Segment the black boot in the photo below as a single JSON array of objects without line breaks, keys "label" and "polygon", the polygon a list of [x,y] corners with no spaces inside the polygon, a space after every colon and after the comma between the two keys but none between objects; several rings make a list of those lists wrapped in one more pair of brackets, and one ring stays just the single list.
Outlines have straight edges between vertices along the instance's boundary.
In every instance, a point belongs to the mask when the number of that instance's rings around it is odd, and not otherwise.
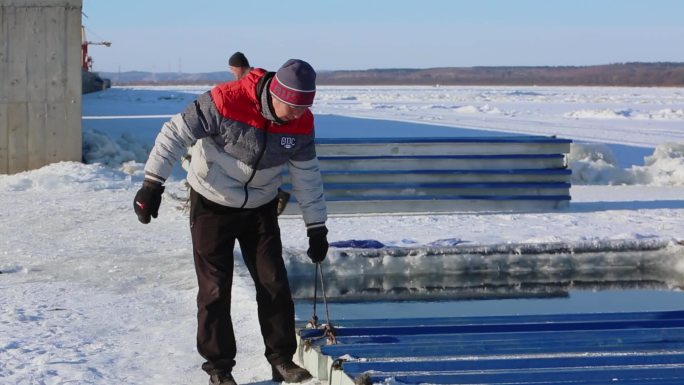
[{"label": "black boot", "polygon": [[210,374],[210,378],[209,385],[237,385],[233,377],[230,372],[224,369],[218,369]]},{"label": "black boot", "polygon": [[272,377],[273,381],[278,382],[283,381],[289,383],[296,383],[311,379],[312,375],[305,369],[295,364],[291,361],[287,361],[276,365],[272,365]]}]

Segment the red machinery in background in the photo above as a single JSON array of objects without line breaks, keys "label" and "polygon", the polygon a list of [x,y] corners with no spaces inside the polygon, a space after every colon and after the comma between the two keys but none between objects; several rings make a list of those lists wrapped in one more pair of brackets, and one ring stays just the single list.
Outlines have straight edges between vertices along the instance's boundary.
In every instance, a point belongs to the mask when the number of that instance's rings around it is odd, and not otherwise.
[{"label": "red machinery in background", "polygon": [[108,41],[104,41],[98,42],[88,41],[86,37],[85,27],[83,25],[81,28],[82,35],[81,54],[81,65],[83,70],[86,71],[91,72],[92,70],[93,61],[92,57],[88,55],[88,45],[102,45],[108,47],[110,47],[112,43]]}]

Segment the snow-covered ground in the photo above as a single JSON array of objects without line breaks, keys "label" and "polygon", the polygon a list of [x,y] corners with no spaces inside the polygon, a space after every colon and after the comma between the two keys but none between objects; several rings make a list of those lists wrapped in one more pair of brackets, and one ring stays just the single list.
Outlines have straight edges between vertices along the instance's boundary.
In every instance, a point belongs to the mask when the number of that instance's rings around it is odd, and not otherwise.
[{"label": "snow-covered ground", "polygon": [[[142,180],[142,160],[164,117],[179,111],[206,87],[162,87],[112,90],[84,96],[84,144],[86,158],[98,164],[58,163],[31,172],[0,176],[0,332],[0,384],[202,384],[207,377],[199,368],[202,359],[195,352],[195,284],[187,216],[180,199],[186,192],[181,180],[170,181],[158,218],[149,225],[139,224],[132,210],[132,199]],[[570,159],[575,174],[570,208],[550,213],[457,213],[445,215],[339,216],[329,219],[330,241],[373,239],[390,246],[364,258],[343,249],[332,249],[326,264],[327,271],[350,278],[393,271],[416,273],[447,269],[470,282],[476,281],[468,271],[484,272],[502,268],[544,272],[550,277],[572,268],[597,277],[591,266],[648,267],[655,264],[675,294],[684,281],[684,254],[679,244],[684,238],[684,89],[669,88],[436,87],[320,87],[313,110],[316,114],[433,124],[531,134],[556,135],[576,140]],[[235,376],[239,383],[269,383],[269,373],[258,328],[252,283],[236,251],[237,268],[233,288],[233,314],[239,347]],[[312,266],[303,255],[307,244],[303,224],[299,217],[283,217],[280,221],[291,280],[312,280]],[[619,168],[610,149],[613,144],[652,154],[643,162]],[[622,247],[658,249],[658,255],[610,253],[590,258],[571,250],[604,246],[616,251]],[[557,258],[522,253],[524,249],[541,250],[551,245],[570,250]],[[465,246],[484,249],[501,248],[507,252],[486,257],[456,249]],[[452,258],[425,256],[441,248],[453,248]],[[392,257],[398,253],[408,253],[411,257]]]}]

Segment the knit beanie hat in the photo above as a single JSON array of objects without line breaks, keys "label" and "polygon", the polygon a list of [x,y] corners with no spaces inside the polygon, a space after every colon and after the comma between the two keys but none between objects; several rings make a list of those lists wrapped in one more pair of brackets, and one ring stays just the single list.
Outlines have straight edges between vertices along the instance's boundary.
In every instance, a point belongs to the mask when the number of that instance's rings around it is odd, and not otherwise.
[{"label": "knit beanie hat", "polygon": [[315,97],[315,87],[316,73],[312,66],[306,62],[298,59],[291,59],[284,63],[276,73],[272,80],[269,88],[272,95],[277,99],[284,103],[297,107],[307,107],[312,105]]},{"label": "knit beanie hat", "polygon": [[248,67],[250,66],[248,61],[246,57],[243,53],[239,52],[235,52],[229,59],[229,66],[236,67]]}]

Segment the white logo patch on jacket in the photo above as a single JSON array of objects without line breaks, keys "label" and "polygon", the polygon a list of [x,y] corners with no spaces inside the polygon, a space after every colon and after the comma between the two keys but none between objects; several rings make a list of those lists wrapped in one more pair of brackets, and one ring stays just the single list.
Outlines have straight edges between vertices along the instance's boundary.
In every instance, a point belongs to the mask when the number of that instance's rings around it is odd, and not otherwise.
[{"label": "white logo patch on jacket", "polygon": [[293,137],[281,137],[280,145],[285,148],[288,149],[289,149],[295,146],[295,138]]}]

